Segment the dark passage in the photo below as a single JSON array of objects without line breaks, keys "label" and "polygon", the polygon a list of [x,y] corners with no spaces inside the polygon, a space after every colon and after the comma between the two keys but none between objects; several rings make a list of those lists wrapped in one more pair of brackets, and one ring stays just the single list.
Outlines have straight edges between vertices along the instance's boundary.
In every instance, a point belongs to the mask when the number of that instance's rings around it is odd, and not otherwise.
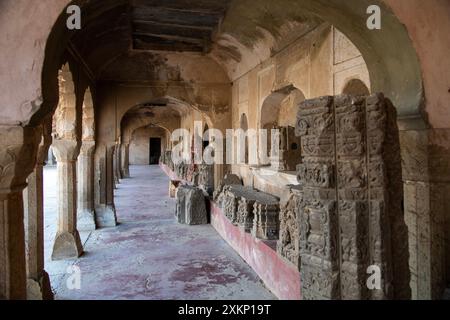
[{"label": "dark passage", "polygon": [[154,165],[159,163],[159,159],[161,155],[161,138],[150,138],[150,148],[149,163],[150,165]]}]

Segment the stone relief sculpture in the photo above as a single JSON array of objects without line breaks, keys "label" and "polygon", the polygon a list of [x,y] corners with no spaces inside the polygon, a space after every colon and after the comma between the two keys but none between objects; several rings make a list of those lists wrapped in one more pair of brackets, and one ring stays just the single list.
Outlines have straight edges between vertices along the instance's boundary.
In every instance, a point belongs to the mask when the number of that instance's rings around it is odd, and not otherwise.
[{"label": "stone relief sculpture", "polygon": [[266,240],[274,240],[278,239],[279,229],[279,198],[257,190],[251,187],[234,184],[235,185],[226,185],[222,187],[221,192],[215,194],[215,200],[228,220],[233,224],[242,228],[247,232],[251,232],[254,237]]},{"label": "stone relief sculpture", "polygon": [[[298,170],[298,180],[302,189],[300,200],[296,204],[299,215],[300,253],[300,267],[303,298],[308,299],[376,299],[407,298],[410,293],[407,265],[407,239],[401,206],[402,191],[399,146],[394,109],[380,93],[369,97],[355,97],[349,96],[325,97],[304,101],[299,107],[296,133],[301,139],[302,158]],[[378,266],[382,274],[381,290],[369,290],[366,283],[368,277],[367,268],[372,265]],[[287,243],[288,224],[282,222],[280,252],[283,257],[283,241]]]},{"label": "stone relief sculpture", "polygon": [[237,220],[237,224],[245,230],[245,232],[250,233],[253,227],[254,217],[253,208],[255,203],[255,199],[248,199],[244,197],[243,197],[239,200],[238,205]]},{"label": "stone relief sculpture", "polygon": [[192,186],[182,185],[178,187],[177,196],[176,211],[175,215],[179,223],[183,224],[192,225],[196,225],[207,224],[208,222],[205,200],[203,193],[200,189]]},{"label": "stone relief sculpture", "polygon": [[263,199],[255,201],[254,208],[254,219],[252,231],[252,235],[257,238],[264,240],[277,240],[279,236],[279,201],[270,196]]},{"label": "stone relief sculpture", "polygon": [[279,255],[300,269],[300,216],[299,218],[300,211],[299,209],[303,196],[301,187],[295,187],[293,186],[290,191],[280,203],[280,230],[279,239],[277,243],[277,251]]},{"label": "stone relief sculpture", "polygon": [[223,188],[227,185],[242,185],[242,181],[241,180],[237,175],[228,173],[219,184],[219,185],[213,193],[213,198],[215,202],[219,203],[218,199],[221,194],[222,194]]}]

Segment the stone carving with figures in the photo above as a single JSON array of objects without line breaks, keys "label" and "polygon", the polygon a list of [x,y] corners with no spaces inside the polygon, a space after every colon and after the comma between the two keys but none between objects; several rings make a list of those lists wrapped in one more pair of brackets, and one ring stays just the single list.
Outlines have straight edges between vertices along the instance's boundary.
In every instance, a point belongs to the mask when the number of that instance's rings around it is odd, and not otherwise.
[{"label": "stone carving with figures", "polygon": [[303,197],[302,188],[293,186],[289,192],[281,202],[280,207],[280,230],[279,239],[277,243],[277,251],[279,255],[300,269],[300,227],[299,223],[300,219],[299,214],[300,204]]},{"label": "stone carving with figures", "polygon": [[[370,299],[407,298],[409,294],[405,255],[407,253],[401,199],[394,194],[402,194],[401,174],[399,158],[399,141],[395,134],[395,112],[387,100],[380,93],[369,97],[356,97],[344,95],[335,97],[326,97],[305,101],[299,107],[296,134],[301,138],[302,160],[298,168],[298,180],[303,189],[302,200],[296,204],[300,220],[300,250],[302,285],[302,294],[305,299]],[[381,290],[369,291],[366,285],[367,269],[369,265],[378,265],[382,271],[382,281]]]}]

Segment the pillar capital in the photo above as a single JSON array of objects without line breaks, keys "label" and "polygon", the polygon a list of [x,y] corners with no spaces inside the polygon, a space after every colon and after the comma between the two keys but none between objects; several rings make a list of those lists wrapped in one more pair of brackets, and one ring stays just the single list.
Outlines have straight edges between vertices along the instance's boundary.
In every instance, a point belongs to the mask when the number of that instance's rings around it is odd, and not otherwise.
[{"label": "pillar capital", "polygon": [[54,140],[52,145],[55,156],[56,157],[58,162],[61,162],[76,161],[79,154],[81,145],[79,141],[75,140],[58,139],[54,139]]},{"label": "pillar capital", "polygon": [[22,191],[26,184],[26,180],[29,174],[33,171],[36,159],[41,131],[40,127],[1,126],[0,126],[0,194],[7,194],[16,189],[21,189],[16,191]]},{"label": "pillar capital", "polygon": [[25,253],[23,203],[22,192],[26,185],[26,179],[35,167],[37,151],[41,134],[41,127],[0,126],[0,299],[26,299],[26,268]]},{"label": "pillar capital", "polygon": [[94,140],[85,140],[87,141],[82,141],[82,144],[80,150],[80,155],[85,155],[89,156],[93,155],[93,153],[95,149],[96,144]]}]

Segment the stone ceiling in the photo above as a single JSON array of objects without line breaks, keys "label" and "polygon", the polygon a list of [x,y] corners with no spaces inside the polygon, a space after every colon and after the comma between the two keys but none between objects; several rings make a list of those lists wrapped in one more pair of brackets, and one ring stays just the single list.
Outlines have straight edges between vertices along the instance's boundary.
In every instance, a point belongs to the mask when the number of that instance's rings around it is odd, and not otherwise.
[{"label": "stone ceiling", "polygon": [[[158,77],[161,69],[167,65],[167,55],[184,55],[189,59],[193,56],[203,56],[203,61],[196,58],[202,66],[208,59],[219,65],[229,77],[233,79],[237,64],[244,64],[244,69],[249,69],[298,37],[314,28],[321,23],[319,19],[296,8],[289,10],[292,3],[287,0],[262,0],[258,1],[242,0],[86,0],[83,8],[82,29],[74,34],[71,40],[74,46],[90,68],[97,80],[152,80]],[[170,77],[173,73],[173,69],[168,71]],[[176,80],[187,80],[180,76]]]}]

